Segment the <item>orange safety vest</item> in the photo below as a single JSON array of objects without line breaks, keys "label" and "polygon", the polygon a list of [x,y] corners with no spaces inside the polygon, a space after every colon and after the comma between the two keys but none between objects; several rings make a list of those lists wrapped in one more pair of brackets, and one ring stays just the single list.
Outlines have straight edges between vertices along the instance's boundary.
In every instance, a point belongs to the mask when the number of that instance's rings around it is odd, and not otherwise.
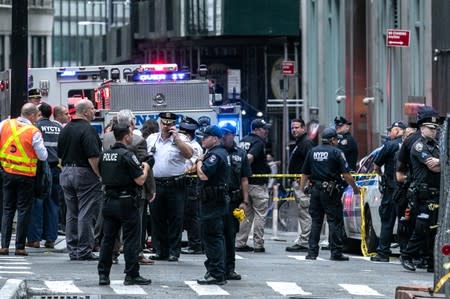
[{"label": "orange safety vest", "polygon": [[38,159],[35,151],[32,145],[33,134],[39,130],[34,125],[24,125],[18,122],[17,119],[5,120],[0,137],[0,162],[5,172],[12,174],[15,174],[27,176],[36,176],[37,163]]}]

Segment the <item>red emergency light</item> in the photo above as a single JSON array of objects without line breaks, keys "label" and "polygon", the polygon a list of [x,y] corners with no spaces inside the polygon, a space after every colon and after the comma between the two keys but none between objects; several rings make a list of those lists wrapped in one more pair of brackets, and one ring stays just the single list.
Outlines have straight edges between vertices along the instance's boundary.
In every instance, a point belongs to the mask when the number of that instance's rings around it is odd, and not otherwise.
[{"label": "red emergency light", "polygon": [[442,246],[441,250],[442,254],[446,256],[450,255],[450,245],[446,244],[447,245]]},{"label": "red emergency light", "polygon": [[0,84],[0,91],[4,91],[6,88],[6,82],[5,81],[1,81]]},{"label": "red emergency light", "polygon": [[147,64],[141,65],[141,69],[145,71],[158,72],[174,72],[178,71],[178,67],[177,64],[171,63],[173,64]]}]

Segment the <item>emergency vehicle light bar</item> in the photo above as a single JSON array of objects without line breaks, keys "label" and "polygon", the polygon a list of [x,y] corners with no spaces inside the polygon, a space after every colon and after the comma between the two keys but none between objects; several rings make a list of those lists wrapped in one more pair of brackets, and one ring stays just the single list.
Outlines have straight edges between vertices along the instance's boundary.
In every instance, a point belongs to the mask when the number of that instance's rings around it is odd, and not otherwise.
[{"label": "emergency vehicle light bar", "polygon": [[178,65],[173,63],[174,64],[147,64],[141,65],[141,69],[145,70],[144,71],[163,72],[174,72],[178,71]]},{"label": "emergency vehicle light bar", "polygon": [[185,73],[181,73],[161,74],[152,74],[145,73],[141,74],[137,74],[136,78],[138,82],[139,81],[159,81],[174,80],[172,81],[181,80],[185,80],[189,79],[189,74]]}]

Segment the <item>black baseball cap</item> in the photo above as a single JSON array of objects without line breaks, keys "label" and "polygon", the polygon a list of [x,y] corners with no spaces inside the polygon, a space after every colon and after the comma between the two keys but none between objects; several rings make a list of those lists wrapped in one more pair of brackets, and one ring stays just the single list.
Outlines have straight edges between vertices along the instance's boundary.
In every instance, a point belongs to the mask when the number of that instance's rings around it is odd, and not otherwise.
[{"label": "black baseball cap", "polygon": [[205,138],[209,136],[214,136],[220,138],[222,138],[223,134],[222,130],[217,126],[215,125],[211,125],[206,128],[203,134],[204,139]]},{"label": "black baseball cap", "polygon": [[265,120],[261,119],[254,119],[251,123],[251,130],[254,130],[258,128],[262,128],[269,129],[271,126],[271,124],[266,122]]},{"label": "black baseball cap", "polygon": [[402,129],[406,129],[407,125],[402,120],[398,120],[398,121],[393,122],[391,126],[387,128],[389,129],[387,130],[390,130],[395,127],[401,128]]},{"label": "black baseball cap", "polygon": [[330,139],[334,137],[336,138],[339,136],[334,128],[325,128],[322,133],[321,136],[321,138],[326,140]]},{"label": "black baseball cap", "polygon": [[350,125],[353,123],[349,121],[348,120],[341,116],[336,116],[334,120],[335,125],[336,127],[339,126],[346,124]]}]

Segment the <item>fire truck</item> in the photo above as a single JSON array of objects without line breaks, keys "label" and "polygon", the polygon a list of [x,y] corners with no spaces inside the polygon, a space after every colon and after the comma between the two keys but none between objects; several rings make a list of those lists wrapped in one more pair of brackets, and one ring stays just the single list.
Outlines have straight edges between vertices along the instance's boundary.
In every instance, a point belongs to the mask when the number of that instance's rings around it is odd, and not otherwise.
[{"label": "fire truck", "polygon": [[221,94],[210,94],[209,82],[206,78],[207,70],[203,66],[195,76],[185,69],[178,69],[177,64],[147,64],[143,65],[118,65],[58,68],[30,68],[29,73],[29,88],[39,88],[42,96],[42,100],[52,105],[65,105],[69,107],[69,111],[73,110],[75,103],[81,99],[86,99],[92,100],[97,111],[96,119],[92,124],[101,136],[105,127],[120,109],[131,109],[136,117],[137,128],[141,127],[144,122],[149,119],[157,119],[160,112],[167,111],[175,113],[179,116],[179,121],[186,115],[199,121],[201,125],[216,124],[220,125],[226,122],[231,122],[237,127],[238,137],[242,137],[241,123],[241,108],[238,104],[221,105]]}]

